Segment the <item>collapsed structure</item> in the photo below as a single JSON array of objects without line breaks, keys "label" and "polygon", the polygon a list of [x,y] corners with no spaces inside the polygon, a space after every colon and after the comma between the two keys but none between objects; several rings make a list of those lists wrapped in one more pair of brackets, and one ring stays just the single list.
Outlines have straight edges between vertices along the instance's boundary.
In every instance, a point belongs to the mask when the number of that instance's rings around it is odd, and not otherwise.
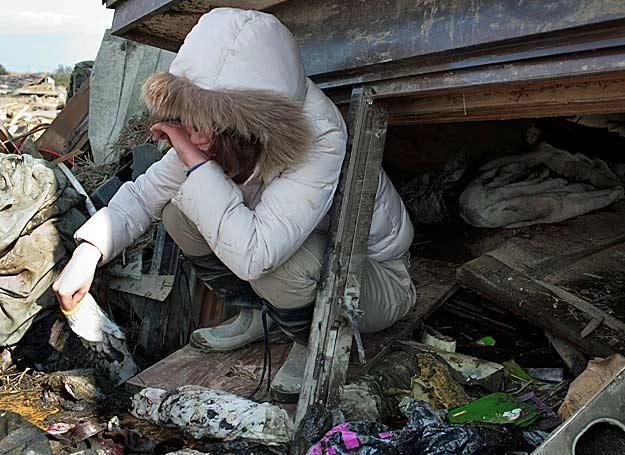
[{"label": "collapsed structure", "polygon": [[[622,33],[625,9],[619,1],[588,1],[574,9],[569,2],[513,7],[505,2],[467,5],[451,0],[437,3],[397,4],[382,12],[374,1],[360,2],[358,8],[329,0],[309,3],[287,0],[255,5],[276,15],[298,38],[309,76],[340,106],[349,124],[351,146],[333,211],[334,225],[310,339],[305,385],[296,410],[293,450],[299,453],[357,453],[360,447],[428,453],[454,453],[448,444],[463,442],[464,453],[495,446],[490,431],[465,427],[473,420],[504,424],[508,445],[547,454],[593,444],[591,428],[620,444],[624,425],[620,403],[605,403],[605,384],[596,384],[588,406],[575,405],[562,426],[549,401],[568,386],[568,380],[584,371],[589,359],[624,353],[625,314],[620,305],[625,287],[623,212],[624,78],[625,42]],[[188,265],[178,260],[175,246],[159,227],[154,227],[151,239],[108,268],[111,303],[121,320],[133,320],[135,353],[152,363],[171,354],[127,382],[133,391],[149,386],[181,393],[188,384],[243,395],[253,391],[262,364],[257,345],[231,353],[200,354],[184,346],[192,329],[224,320],[229,312],[198,282]],[[419,292],[417,309],[392,330],[366,338],[354,331],[363,261],[379,167],[383,165],[402,194],[418,233],[412,249],[412,275]],[[106,5],[116,10],[112,33],[173,51],[212,2],[188,1],[140,5],[137,0],[109,0]],[[90,96],[89,130],[95,161],[113,161],[118,169],[89,192],[104,205],[118,183],[131,178],[145,154],[123,150],[143,144],[140,111],[130,128],[130,116],[109,118],[109,131],[135,128],[134,143],[113,149],[110,141],[102,153],[93,149],[103,125],[95,120],[101,111],[110,116],[111,109],[94,109],[97,99],[111,101],[102,93]],[[548,379],[530,367],[545,368],[541,355],[564,373]],[[611,390],[621,390],[622,366],[606,377]],[[278,364],[285,355],[285,344],[273,343],[271,351]],[[538,431],[558,429],[549,438],[520,430],[532,425]],[[133,93],[142,76],[133,76],[120,92]],[[369,427],[342,423],[342,419],[377,421]],[[533,338],[539,356],[523,351],[528,338]],[[396,419],[407,421],[403,428],[383,426]],[[72,151],[66,140],[57,150],[61,155]],[[429,403],[425,405],[401,403],[402,397]],[[133,106],[131,96],[116,103]],[[505,362],[512,356],[523,366]],[[488,368],[475,357],[491,361]],[[124,81],[124,74],[107,80]],[[234,1],[225,6],[247,6]],[[522,394],[529,387],[535,396]]]}]

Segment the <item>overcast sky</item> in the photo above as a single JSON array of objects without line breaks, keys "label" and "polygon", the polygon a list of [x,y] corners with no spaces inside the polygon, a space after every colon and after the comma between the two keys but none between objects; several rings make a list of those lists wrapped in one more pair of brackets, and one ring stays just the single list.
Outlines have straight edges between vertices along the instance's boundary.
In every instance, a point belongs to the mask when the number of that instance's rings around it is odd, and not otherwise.
[{"label": "overcast sky", "polygon": [[112,23],[113,11],[105,8],[100,0],[0,0],[0,62],[8,71],[25,72],[52,71],[60,64],[73,65],[78,61],[95,59],[104,32]]}]

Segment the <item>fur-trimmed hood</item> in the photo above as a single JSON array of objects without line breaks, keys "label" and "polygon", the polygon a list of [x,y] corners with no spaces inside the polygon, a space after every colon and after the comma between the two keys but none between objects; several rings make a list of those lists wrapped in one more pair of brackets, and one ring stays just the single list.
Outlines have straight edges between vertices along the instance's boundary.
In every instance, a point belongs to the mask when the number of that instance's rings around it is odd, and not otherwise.
[{"label": "fur-trimmed hood", "polygon": [[263,145],[256,170],[264,181],[280,171],[296,167],[304,161],[312,143],[310,122],[302,108],[307,85],[301,57],[296,42],[288,30],[274,17],[265,13],[228,8],[217,8],[203,16],[187,37],[169,71],[151,76],[143,85],[143,95],[149,110],[155,120],[176,120],[188,127],[218,133],[228,130],[246,138],[256,139]]}]

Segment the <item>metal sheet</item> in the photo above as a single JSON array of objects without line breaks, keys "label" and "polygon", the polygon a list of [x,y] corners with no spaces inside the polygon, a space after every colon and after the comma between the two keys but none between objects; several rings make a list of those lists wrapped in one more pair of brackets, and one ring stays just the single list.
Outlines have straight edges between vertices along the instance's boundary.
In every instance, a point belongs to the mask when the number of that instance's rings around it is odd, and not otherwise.
[{"label": "metal sheet", "polygon": [[620,371],[618,375],[600,391],[584,406],[556,430],[550,436],[532,455],[561,455],[578,453],[576,449],[576,445],[584,433],[596,424],[608,423],[620,428],[625,431],[625,368]]},{"label": "metal sheet", "polygon": [[133,278],[112,277],[109,281],[109,287],[112,289],[160,301],[165,300],[169,295],[173,287],[175,277],[172,275],[164,275],[160,276],[154,275],[143,275],[139,281]]}]

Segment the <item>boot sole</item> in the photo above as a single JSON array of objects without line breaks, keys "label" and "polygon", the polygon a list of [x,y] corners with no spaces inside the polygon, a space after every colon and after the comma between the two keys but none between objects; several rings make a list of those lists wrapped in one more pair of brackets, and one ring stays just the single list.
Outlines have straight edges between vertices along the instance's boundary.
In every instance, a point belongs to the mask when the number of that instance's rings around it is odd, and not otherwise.
[{"label": "boot sole", "polygon": [[190,339],[188,345],[192,348],[198,351],[203,353],[222,352],[227,352],[236,350],[241,349],[257,342],[263,339],[263,335],[259,337],[251,340],[249,340],[242,344],[237,346],[226,348],[207,347],[203,345],[196,344],[192,339]]},{"label": "boot sole", "polygon": [[277,402],[290,404],[298,402],[299,398],[300,392],[287,392],[276,390],[272,388],[270,390],[270,395],[272,400]]}]

